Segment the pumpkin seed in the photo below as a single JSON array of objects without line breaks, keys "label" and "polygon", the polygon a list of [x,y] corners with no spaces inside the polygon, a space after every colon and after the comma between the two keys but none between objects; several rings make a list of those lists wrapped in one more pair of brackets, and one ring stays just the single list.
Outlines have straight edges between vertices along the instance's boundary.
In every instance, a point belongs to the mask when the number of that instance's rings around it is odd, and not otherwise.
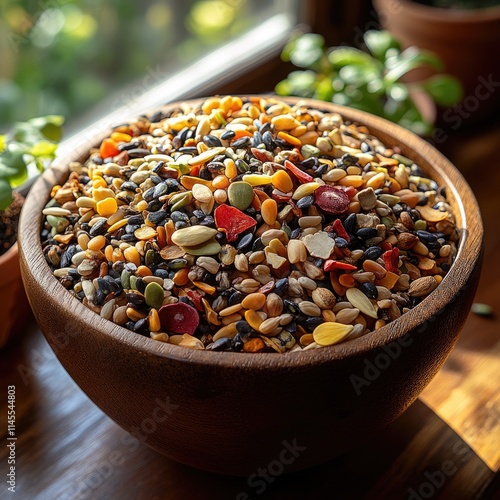
[{"label": "pumpkin seed", "polygon": [[338,343],[343,341],[349,334],[352,331],[353,327],[352,325],[346,325],[334,322],[326,322],[316,327],[313,333],[313,338],[316,343],[321,346],[330,346]]},{"label": "pumpkin seed", "polygon": [[375,319],[379,318],[378,317],[377,312],[374,305],[372,303],[362,291],[356,288],[349,288],[346,292],[346,296],[347,300],[351,303],[353,307],[359,309],[362,313]]},{"label": "pumpkin seed", "polygon": [[176,230],[172,236],[173,243],[179,246],[190,247],[202,244],[206,242],[212,238],[217,234],[217,230],[215,229],[204,226],[193,226]]}]

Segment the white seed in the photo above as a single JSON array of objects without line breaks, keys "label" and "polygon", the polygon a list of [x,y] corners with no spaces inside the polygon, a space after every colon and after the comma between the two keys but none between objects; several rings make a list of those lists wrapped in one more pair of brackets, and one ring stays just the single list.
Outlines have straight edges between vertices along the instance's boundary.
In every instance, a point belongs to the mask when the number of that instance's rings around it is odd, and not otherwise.
[{"label": "white seed", "polygon": [[308,316],[312,316],[317,317],[321,316],[321,310],[315,303],[308,301],[301,301],[298,305],[299,308],[302,313]]},{"label": "white seed", "polygon": [[51,208],[47,208],[43,209],[42,214],[47,216],[49,215],[62,217],[66,217],[71,215],[71,211],[69,210],[58,207],[49,207]]},{"label": "white seed", "polygon": [[298,223],[299,223],[299,227],[303,229],[316,226],[322,222],[322,217],[320,216],[304,216],[299,218]]},{"label": "white seed", "polygon": [[265,335],[269,334],[275,330],[280,324],[280,317],[271,317],[262,322],[259,327],[259,332]]},{"label": "white seed", "polygon": [[209,203],[212,199],[213,201],[213,196],[212,192],[209,187],[203,184],[195,184],[192,188],[192,194],[195,199],[202,203]]},{"label": "white seed", "polygon": [[288,242],[287,249],[287,256],[290,263],[293,264],[306,261],[307,257],[307,253],[306,248],[304,244],[301,240],[293,239]]},{"label": "white seed", "polygon": [[106,303],[103,306],[100,312],[100,316],[105,319],[110,320],[112,319],[115,307],[116,301],[115,299],[111,299]]},{"label": "white seed", "polygon": [[349,288],[346,292],[346,297],[348,300],[354,307],[359,309],[362,313],[375,319],[378,318],[376,309],[368,297],[360,290],[356,288]]},{"label": "white seed", "polygon": [[237,254],[234,261],[234,265],[237,270],[241,272],[247,272],[249,267],[248,266],[248,262],[247,258],[245,254]]},{"label": "white seed", "polygon": [[196,264],[212,274],[216,274],[219,271],[220,265],[214,258],[207,256],[201,256],[196,260]]},{"label": "white seed", "polygon": [[340,311],[336,314],[336,322],[344,324],[349,324],[353,322],[357,317],[358,316],[360,311],[356,308],[353,308],[349,309],[347,308]]},{"label": "white seed", "polygon": [[298,278],[298,283],[304,288],[311,291],[316,289],[317,287],[317,283],[313,280],[306,276],[302,276]]}]

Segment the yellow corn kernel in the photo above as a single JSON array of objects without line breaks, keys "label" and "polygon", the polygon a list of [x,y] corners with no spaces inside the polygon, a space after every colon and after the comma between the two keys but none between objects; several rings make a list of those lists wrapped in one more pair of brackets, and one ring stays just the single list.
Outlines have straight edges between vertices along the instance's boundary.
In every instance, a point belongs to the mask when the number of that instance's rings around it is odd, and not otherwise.
[{"label": "yellow corn kernel", "polygon": [[289,134],[283,131],[279,131],[281,132],[278,132],[278,138],[279,138],[292,145],[300,148],[302,144],[300,140],[300,139]]},{"label": "yellow corn kernel", "polygon": [[364,180],[362,176],[360,175],[348,175],[337,181],[338,185],[348,186],[359,187],[363,185],[364,184]]},{"label": "yellow corn kernel", "polygon": [[143,277],[147,276],[151,276],[153,275],[152,271],[148,267],[144,265],[140,265],[137,270],[136,273],[137,276]]},{"label": "yellow corn kernel", "polygon": [[265,222],[270,225],[273,225],[276,220],[278,211],[278,207],[276,201],[273,199],[266,199],[261,206],[261,214]]},{"label": "yellow corn kernel", "polygon": [[228,187],[229,185],[229,180],[227,176],[225,175],[217,175],[212,181],[212,186],[214,190],[217,189],[224,189]]},{"label": "yellow corn kernel", "polygon": [[128,134],[119,132],[113,132],[110,137],[110,138],[116,142],[130,142],[132,138],[133,137]]},{"label": "yellow corn kernel", "polygon": [[117,202],[115,198],[107,198],[98,202],[96,206],[97,211],[99,215],[106,217],[113,215],[117,211],[118,207]]},{"label": "yellow corn kernel", "polygon": [[165,227],[163,226],[157,226],[156,230],[157,232],[157,242],[160,249],[163,249],[167,244]]},{"label": "yellow corn kernel", "polygon": [[99,235],[94,237],[88,242],[87,246],[89,250],[94,251],[98,251],[102,249],[106,243],[107,241],[105,237],[101,235]]},{"label": "yellow corn kernel", "polygon": [[142,212],[142,211],[147,209],[148,204],[145,200],[141,200],[136,206],[137,211]]},{"label": "yellow corn kernel", "polygon": [[93,199],[97,202],[104,200],[108,198],[115,198],[115,193],[110,189],[106,187],[94,187],[92,191],[92,193]]},{"label": "yellow corn kernel", "polygon": [[273,178],[272,177],[268,175],[251,174],[247,174],[243,176],[242,180],[253,186],[257,186],[269,184],[273,182]]},{"label": "yellow corn kernel", "polygon": [[112,261],[113,249],[112,245],[107,245],[105,249],[105,256],[108,262],[111,261]]},{"label": "yellow corn kernel", "polygon": [[170,219],[165,223],[166,239],[166,243],[167,245],[171,245],[173,244],[172,240],[172,236],[175,231],[175,226],[174,222]]},{"label": "yellow corn kernel", "polygon": [[238,175],[238,171],[235,163],[233,159],[228,158],[224,160],[225,170],[225,176],[230,179],[232,179]]},{"label": "yellow corn kernel", "polygon": [[189,268],[183,268],[176,272],[173,278],[173,280],[174,284],[178,286],[183,286],[190,282],[188,275],[189,271]]},{"label": "yellow corn kernel", "polygon": [[284,192],[282,193],[287,193],[293,189],[293,183],[289,175],[285,170],[279,170],[273,174],[272,179],[272,183],[277,190]]},{"label": "yellow corn kernel", "polygon": [[249,324],[255,331],[259,331],[259,328],[263,320],[260,316],[255,310],[250,309],[246,311],[245,312],[245,319]]},{"label": "yellow corn kernel", "polygon": [[125,227],[123,226],[127,225],[127,219],[123,219],[113,224],[108,228],[107,233],[113,233],[122,227]]},{"label": "yellow corn kernel", "polygon": [[123,254],[127,262],[131,262],[135,264],[137,267],[140,266],[141,260],[140,254],[136,248],[132,246],[130,246],[123,251]]},{"label": "yellow corn kernel", "polygon": [[92,183],[93,189],[100,188],[105,188],[107,187],[107,183],[106,182],[102,177],[95,175],[95,173],[94,172],[94,177],[92,181]]},{"label": "yellow corn kernel", "polygon": [[156,309],[152,308],[150,311],[149,316],[149,328],[151,332],[157,332],[160,330],[161,326],[159,317],[158,313]]},{"label": "yellow corn kernel", "polygon": [[115,248],[113,251],[111,260],[113,263],[124,260],[124,256],[122,250],[119,248]]},{"label": "yellow corn kernel", "polygon": [[138,310],[131,307],[126,308],[126,314],[129,319],[133,321],[137,321],[146,317],[146,314],[141,311]]},{"label": "yellow corn kernel", "polygon": [[207,99],[206,99],[202,105],[202,110],[204,114],[208,115],[213,110],[218,108],[220,104],[220,98],[218,97],[211,97]]}]

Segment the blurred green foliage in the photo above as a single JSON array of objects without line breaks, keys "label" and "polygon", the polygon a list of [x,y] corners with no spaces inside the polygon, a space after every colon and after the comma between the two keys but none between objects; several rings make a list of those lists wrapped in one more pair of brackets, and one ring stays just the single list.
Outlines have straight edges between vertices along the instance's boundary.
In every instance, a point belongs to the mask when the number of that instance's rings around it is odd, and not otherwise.
[{"label": "blurred green foliage", "polygon": [[172,71],[194,60],[218,45],[246,30],[257,22],[256,16],[274,2],[263,0],[145,0],[141,1],[99,0],[0,0],[0,131],[16,121],[23,121],[35,116],[50,114],[62,114],[68,119],[78,115],[126,85],[141,81],[141,91],[167,77]]},{"label": "blurred green foliage", "polygon": [[292,71],[285,80],[278,83],[275,89],[278,95],[291,95],[314,98],[356,108],[385,118],[399,124],[420,135],[428,135],[432,132],[434,124],[429,117],[424,116],[418,102],[415,98],[415,91],[425,95],[431,107],[434,103],[449,108],[461,100],[463,91],[460,82],[452,76],[440,73],[425,79],[414,79],[408,83],[403,80],[406,75],[416,69],[428,66],[439,72],[442,68],[442,62],[436,54],[413,47],[403,50],[399,42],[389,32],[370,30],[364,34],[363,39],[366,51],[347,46],[326,47],[324,38],[320,35],[311,33],[296,33],[282,51],[282,59],[291,62],[302,70]]},{"label": "blurred green foliage", "polygon": [[63,116],[52,115],[43,117],[34,118],[26,122],[17,122],[8,135],[0,135],[0,211],[8,207],[12,201],[12,190],[21,185],[29,178],[29,166],[33,164],[40,173],[55,157],[58,143],[62,136],[62,127],[64,120]]}]

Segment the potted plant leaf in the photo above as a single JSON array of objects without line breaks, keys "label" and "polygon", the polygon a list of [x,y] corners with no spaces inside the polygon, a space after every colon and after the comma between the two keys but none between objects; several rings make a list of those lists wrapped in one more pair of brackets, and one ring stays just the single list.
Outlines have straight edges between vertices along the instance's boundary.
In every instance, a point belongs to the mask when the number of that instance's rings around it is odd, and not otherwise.
[{"label": "potted plant leaf", "polygon": [[17,236],[17,224],[22,206],[34,176],[45,168],[55,156],[57,144],[61,137],[63,117],[53,115],[39,118],[16,124],[8,134],[0,136],[0,304],[0,348],[6,344],[10,335],[19,329],[28,315],[29,307],[21,279],[18,259]]},{"label": "potted plant leaf", "polygon": [[404,47],[415,46],[434,51],[442,60],[446,71],[459,79],[464,87],[464,99],[457,106],[443,114],[443,122],[455,130],[465,119],[472,121],[493,112],[500,104],[500,59],[496,56],[500,50],[500,0],[373,0],[381,25],[399,39]]},{"label": "potted plant leaf", "polygon": [[442,63],[436,55],[413,46],[402,51],[399,41],[386,31],[371,30],[366,32],[363,38],[367,51],[345,46],[327,48],[321,35],[308,33],[295,35],[282,51],[282,58],[303,69],[291,72],[286,79],[278,83],[275,90],[280,95],[290,95],[315,98],[360,109],[385,118],[421,135],[429,135],[432,131],[436,115],[436,104],[447,107],[452,105],[460,100],[462,91],[459,82],[453,77],[443,74],[437,74],[424,80],[406,82],[402,79],[411,71],[424,66],[430,66],[439,71],[442,67]]}]

